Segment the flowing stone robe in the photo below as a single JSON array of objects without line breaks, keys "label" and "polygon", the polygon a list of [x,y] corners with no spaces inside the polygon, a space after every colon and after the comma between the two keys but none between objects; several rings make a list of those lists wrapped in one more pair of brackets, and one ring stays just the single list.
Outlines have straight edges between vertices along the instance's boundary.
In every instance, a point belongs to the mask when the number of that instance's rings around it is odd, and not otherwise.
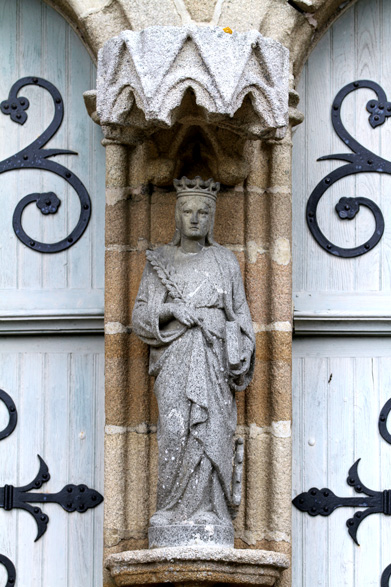
[{"label": "flowing stone robe", "polygon": [[[133,313],[133,330],[150,348],[150,374],[156,377],[154,390],[158,401],[159,417],[157,434],[159,455],[158,470],[157,511],[151,519],[151,526],[186,524],[215,524],[232,526],[232,484],[234,445],[233,440],[237,419],[235,392],[243,390],[252,378],[254,361],[255,339],[239,266],[234,254],[220,245],[206,246],[197,254],[185,253],[178,246],[164,245],[151,254],[168,277],[176,283],[186,303],[190,305],[199,320],[199,324],[189,328],[174,319],[162,325],[159,318],[163,303],[176,302],[149,261],[145,267]],[[247,373],[236,379],[229,372],[226,353],[225,328],[228,317],[236,320],[240,328],[241,352],[248,351],[252,354],[251,365]]]}]

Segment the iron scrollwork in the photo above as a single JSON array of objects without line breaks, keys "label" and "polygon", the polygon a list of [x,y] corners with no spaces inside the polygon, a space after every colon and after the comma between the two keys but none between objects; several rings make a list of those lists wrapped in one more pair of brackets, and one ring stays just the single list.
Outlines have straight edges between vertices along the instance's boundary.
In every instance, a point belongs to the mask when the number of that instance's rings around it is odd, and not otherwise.
[{"label": "iron scrollwork", "polygon": [[66,250],[77,242],[86,230],[91,214],[91,203],[89,195],[81,180],[64,166],[48,159],[54,156],[60,155],[78,154],[73,151],[55,148],[47,149],[43,148],[56,133],[60,127],[64,116],[64,104],[61,94],[53,84],[43,78],[35,77],[26,77],[17,81],[11,88],[8,99],[1,102],[0,109],[3,114],[10,115],[12,121],[22,125],[27,121],[28,98],[17,96],[21,89],[29,85],[38,86],[48,91],[53,99],[54,109],[54,118],[48,127],[37,139],[17,153],[0,162],[0,174],[8,171],[26,169],[41,169],[52,172],[65,180],[76,192],[80,202],[80,215],[76,226],[68,236],[58,242],[49,244],[37,241],[29,236],[24,230],[22,224],[22,213],[26,207],[34,201],[43,215],[56,213],[61,203],[59,198],[53,192],[28,194],[16,206],[13,216],[13,227],[16,235],[28,248],[44,253],[55,253]]},{"label": "iron scrollwork", "polygon": [[361,481],[358,474],[358,465],[361,459],[358,459],[350,469],[347,481],[348,485],[354,487],[356,493],[364,494],[360,497],[342,497],[336,496],[329,488],[324,488],[320,490],[316,488],[311,488],[308,492],[304,492],[297,496],[293,501],[293,505],[301,511],[307,513],[312,516],[330,516],[337,508],[344,507],[366,508],[364,511],[356,512],[353,518],[349,518],[346,523],[349,534],[356,544],[359,545],[357,538],[357,531],[362,521],[371,514],[380,513],[387,515],[391,515],[391,490],[379,491],[374,491],[366,487]]},{"label": "iron scrollwork", "polygon": [[69,513],[75,512],[84,513],[89,509],[94,508],[103,502],[103,496],[96,491],[82,484],[78,485],[70,484],[66,485],[60,492],[52,494],[48,493],[28,493],[32,490],[36,490],[41,488],[43,484],[48,482],[50,478],[49,470],[43,459],[38,455],[40,466],[38,474],[32,482],[25,486],[21,487],[15,487],[11,485],[6,485],[0,489],[0,507],[8,511],[15,509],[23,509],[32,515],[36,521],[38,530],[35,542],[39,540],[46,531],[49,521],[49,517],[36,505],[32,506],[31,504],[54,503],[61,505],[63,509]]},{"label": "iron scrollwork", "polygon": [[[8,411],[9,417],[8,425],[0,432],[0,441],[10,436],[15,429],[17,424],[17,410],[14,402],[10,395],[3,390],[0,389],[0,399],[5,405]],[[16,583],[16,570],[14,565],[11,560],[4,555],[0,554],[0,565],[4,566],[7,572],[7,582],[5,587],[13,587]]]},{"label": "iron scrollwork", "polygon": [[0,565],[4,566],[7,572],[7,582],[5,586],[6,587],[12,587],[15,585],[16,581],[16,570],[14,565],[10,559],[9,559],[5,556],[0,554]]},{"label": "iron scrollwork", "polygon": [[[95,490],[89,488],[83,484],[77,485],[69,484],[56,494],[31,492],[30,491],[39,489],[51,479],[48,467],[43,459],[38,455],[40,466],[38,473],[32,482],[22,487],[15,487],[11,485],[0,486],[0,507],[7,511],[14,509],[23,509],[32,515],[36,522],[38,531],[35,542],[39,540],[47,530],[49,518],[36,504],[55,503],[61,506],[66,512],[71,513],[75,512],[84,513],[90,509],[95,508],[103,502],[103,496]],[[0,432],[0,441],[9,436],[14,430],[17,424],[17,412],[15,404],[12,399],[4,390],[0,390],[0,400],[6,405],[9,415],[9,422],[6,428]],[[6,568],[8,575],[6,587],[10,587],[16,584],[16,570],[12,562],[5,556],[0,554],[0,564]]]},{"label": "iron scrollwork", "polygon": [[317,219],[317,209],[320,199],[331,186],[344,177],[360,173],[382,173],[391,174],[391,163],[365,148],[348,133],[341,120],[341,109],[342,103],[346,96],[357,89],[364,88],[373,90],[377,94],[377,99],[372,99],[367,103],[366,108],[369,113],[369,122],[373,129],[384,123],[386,119],[391,116],[391,102],[387,102],[387,97],[381,86],[371,80],[360,80],[348,84],[340,90],[334,100],[331,111],[333,128],[345,145],[351,149],[352,153],[337,154],[320,157],[317,161],[328,160],[341,160],[349,163],[332,171],[316,185],[307,203],[306,218],[309,229],[317,242],[326,252],[339,257],[350,258],[362,255],[373,249],[381,239],[384,231],[384,219],[380,208],[371,199],[360,197],[348,198],[342,196],[335,208],[340,220],[352,220],[359,211],[360,206],[365,206],[371,210],[375,220],[375,229],[371,237],[364,243],[356,247],[348,248],[342,248],[330,242],[321,231]]},{"label": "iron scrollwork", "polygon": [[382,409],[379,417],[379,421],[378,425],[379,427],[379,431],[383,439],[391,445],[391,435],[388,431],[387,426],[387,419],[389,414],[391,410],[391,397],[385,404]]},{"label": "iron scrollwork", "polygon": [[391,565],[388,565],[384,571],[383,571],[381,579],[381,586],[379,587],[389,587],[389,584],[391,576]]},{"label": "iron scrollwork", "polygon": [[8,411],[9,416],[9,420],[7,425],[0,433],[0,441],[10,436],[15,429],[17,424],[17,410],[14,402],[10,396],[3,390],[0,389],[0,399],[5,405]]}]

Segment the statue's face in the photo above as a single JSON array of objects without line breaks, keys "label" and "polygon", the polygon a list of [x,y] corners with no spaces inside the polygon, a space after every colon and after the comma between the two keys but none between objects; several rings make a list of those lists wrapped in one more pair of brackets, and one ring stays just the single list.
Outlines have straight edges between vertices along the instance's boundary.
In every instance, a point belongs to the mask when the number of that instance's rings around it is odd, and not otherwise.
[{"label": "statue's face", "polygon": [[185,197],[179,213],[180,217],[180,231],[182,235],[192,240],[201,240],[205,238],[208,233],[210,224],[210,209],[206,201],[206,199],[201,196],[190,196]]}]

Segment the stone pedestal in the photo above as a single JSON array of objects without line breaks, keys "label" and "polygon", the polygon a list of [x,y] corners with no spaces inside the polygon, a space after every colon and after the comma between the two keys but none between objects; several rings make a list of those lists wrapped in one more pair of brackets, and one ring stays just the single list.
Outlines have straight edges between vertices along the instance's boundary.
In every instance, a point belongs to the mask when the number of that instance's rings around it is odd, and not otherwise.
[{"label": "stone pedestal", "polygon": [[280,577],[281,572],[289,567],[289,556],[272,551],[211,547],[178,547],[176,548],[162,548],[147,550],[129,551],[107,557],[106,564],[116,585],[124,587],[139,584],[150,585],[164,583],[170,583],[177,586],[213,585],[219,583],[239,585],[273,586]]},{"label": "stone pedestal", "polygon": [[153,549],[158,548],[166,548],[182,546],[198,547],[202,546],[217,547],[234,547],[234,531],[233,526],[227,526],[208,524],[201,525],[195,524],[188,525],[182,524],[181,525],[161,526],[151,526],[148,531],[149,541],[149,547]]}]

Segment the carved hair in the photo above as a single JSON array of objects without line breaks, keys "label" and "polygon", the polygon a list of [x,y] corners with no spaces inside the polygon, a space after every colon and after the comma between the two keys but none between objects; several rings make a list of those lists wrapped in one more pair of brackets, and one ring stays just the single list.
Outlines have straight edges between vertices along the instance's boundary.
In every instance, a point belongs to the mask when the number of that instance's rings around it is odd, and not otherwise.
[{"label": "carved hair", "polygon": [[[213,246],[217,244],[214,240],[213,236],[213,232],[215,216],[216,204],[214,200],[208,197],[204,197],[198,194],[197,197],[200,197],[209,208],[209,222],[208,231],[205,240],[206,246]],[[187,196],[182,196],[177,199],[175,213],[175,232],[172,240],[169,244],[172,246],[179,246],[181,241],[181,218],[180,213],[186,201]],[[189,194],[188,198],[189,197],[194,197],[195,194]]]}]

